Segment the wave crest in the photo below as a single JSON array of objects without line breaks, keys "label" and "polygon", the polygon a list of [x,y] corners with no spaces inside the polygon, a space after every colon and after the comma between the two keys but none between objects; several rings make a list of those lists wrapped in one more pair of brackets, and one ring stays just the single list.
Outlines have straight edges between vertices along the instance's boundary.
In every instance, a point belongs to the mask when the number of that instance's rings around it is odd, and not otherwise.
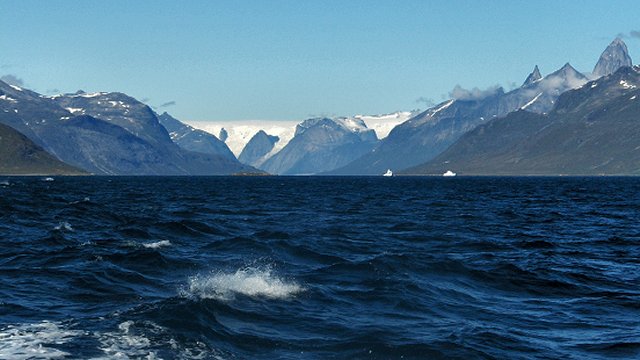
[{"label": "wave crest", "polygon": [[288,299],[305,290],[302,286],[294,282],[290,282],[276,276],[272,272],[270,268],[263,269],[259,268],[248,267],[239,269],[233,273],[227,273],[221,272],[213,273],[205,277],[199,276],[190,277],[189,281],[188,288],[183,291],[183,295],[202,299],[231,300],[238,294],[255,298],[261,297],[271,299]]},{"label": "wave crest", "polygon": [[142,244],[143,247],[153,249],[157,249],[163,247],[170,246],[172,245],[170,241],[168,240],[162,240],[160,241]]}]

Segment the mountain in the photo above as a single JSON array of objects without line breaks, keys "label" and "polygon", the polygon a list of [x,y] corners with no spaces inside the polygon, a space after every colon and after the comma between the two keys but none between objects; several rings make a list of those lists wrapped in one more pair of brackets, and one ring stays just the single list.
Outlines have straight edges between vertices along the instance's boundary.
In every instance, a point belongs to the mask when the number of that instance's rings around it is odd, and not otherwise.
[{"label": "mountain", "polygon": [[[226,135],[224,142],[237,158],[240,156],[243,150],[256,133],[262,130],[266,133],[279,138],[274,147],[272,154],[283,148],[294,136],[296,127],[299,121],[287,121],[277,120],[273,121],[259,120],[242,120],[238,121],[208,121],[190,122],[189,125],[207,132],[211,134],[219,134]],[[220,136],[220,141],[224,138]]]},{"label": "mountain", "polygon": [[523,84],[523,86],[527,86],[532,84],[542,79],[542,76],[537,65],[536,65],[533,71],[528,76]]},{"label": "mountain", "polygon": [[68,94],[50,97],[60,106],[75,115],[88,115],[121,127],[138,137],[153,145],[164,146],[173,143],[167,131],[160,123],[156,115],[150,107],[125,94],[117,92],[100,92],[88,94],[82,91],[72,94]]},{"label": "mountain", "polygon": [[481,94],[464,94],[456,99],[446,101],[410,119],[394,128],[386,139],[368,153],[343,167],[329,173],[338,174],[381,174],[388,169],[402,169],[423,163],[435,157],[456,141],[460,136],[481,124],[519,109],[540,113],[548,112],[553,108],[555,101],[563,92],[582,85],[587,82],[587,78],[576,70],[569,64],[565,64],[562,68],[540,79],[533,81],[536,71],[530,75],[523,86],[506,93],[500,88]]},{"label": "mountain", "polygon": [[[296,128],[300,121],[278,120],[271,121],[263,120],[242,120],[238,121],[211,121],[189,122],[194,127],[215,135],[220,134],[219,139],[223,141],[238,158],[249,142],[260,130],[273,136],[277,136],[280,139],[274,144],[274,148],[260,161],[263,162],[268,158],[277,153],[287,145],[290,140],[294,137]],[[368,128],[374,130],[379,139],[385,138],[394,127],[414,116],[420,112],[414,111],[400,111],[386,114],[372,115],[354,115],[353,119],[360,120],[364,122]]]},{"label": "mountain", "polygon": [[270,135],[260,129],[251,139],[244,148],[238,159],[242,163],[256,167],[260,167],[274,148],[275,144],[279,141],[279,137]]},{"label": "mountain", "polygon": [[628,67],[632,66],[632,60],[628,53],[628,49],[624,41],[617,37],[605,50],[600,57],[596,65],[595,66],[592,74],[594,78],[597,78],[608,75],[613,73],[622,67]]},{"label": "mountain", "polygon": [[66,164],[45,151],[22,134],[16,130],[6,125],[0,124],[0,174],[7,175],[78,175],[87,173]]},{"label": "mountain", "polygon": [[201,153],[221,156],[230,160],[235,160],[235,157],[226,144],[210,133],[194,128],[174,118],[166,112],[157,116],[159,122],[169,133],[171,140],[184,150]]},{"label": "mountain", "polygon": [[377,144],[378,139],[374,131],[368,128],[362,119],[350,118],[313,118],[300,123],[296,128],[295,135],[284,148],[264,162],[260,168],[270,173],[277,174],[316,174],[335,169],[346,164],[372,149]]},{"label": "mountain", "polygon": [[623,67],[613,74],[595,80],[578,89],[567,92],[560,97],[554,110],[548,114],[536,114],[520,110],[500,119],[496,119],[478,127],[463,136],[447,150],[428,163],[406,170],[407,174],[441,174],[448,169],[463,175],[601,175],[640,175],[640,124],[637,119],[640,112],[640,67]]},{"label": "mountain", "polygon": [[167,131],[159,122],[153,111],[147,106],[124,94],[118,93],[78,93],[48,97],[0,81],[0,122],[16,129],[45,150],[66,163],[94,174],[121,175],[209,175],[228,174],[255,170],[241,164],[235,159],[231,160],[220,156],[186,151],[174,144]]}]

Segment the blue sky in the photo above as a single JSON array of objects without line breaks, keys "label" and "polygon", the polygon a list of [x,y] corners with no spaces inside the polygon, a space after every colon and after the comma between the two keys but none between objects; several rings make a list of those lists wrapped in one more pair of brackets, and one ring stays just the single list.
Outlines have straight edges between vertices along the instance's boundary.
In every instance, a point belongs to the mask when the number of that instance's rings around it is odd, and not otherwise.
[{"label": "blue sky", "polygon": [[545,75],[569,62],[580,71],[591,71],[599,55],[617,34],[625,34],[632,58],[640,58],[640,38],[631,35],[640,29],[640,7],[636,1],[509,1],[505,0],[463,1],[302,0],[210,1],[124,1],[0,0],[0,75],[13,75],[24,82],[24,86],[43,93],[86,91],[122,91],[185,120],[299,120],[320,115],[376,114],[427,107],[428,101],[441,102],[455,86],[485,88],[499,84],[507,88],[521,83],[537,63]]}]

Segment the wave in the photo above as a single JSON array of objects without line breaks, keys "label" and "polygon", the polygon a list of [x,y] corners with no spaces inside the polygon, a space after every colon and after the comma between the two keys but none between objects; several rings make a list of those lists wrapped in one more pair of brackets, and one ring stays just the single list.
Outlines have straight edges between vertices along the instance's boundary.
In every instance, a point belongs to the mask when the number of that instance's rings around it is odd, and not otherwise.
[{"label": "wave", "polygon": [[[0,359],[31,360],[47,360],[73,358],[85,358],[93,360],[120,359],[159,359],[163,358],[184,359],[202,359],[216,357],[216,351],[201,342],[193,342],[181,343],[173,337],[167,329],[149,321],[138,323],[128,320],[119,324],[116,331],[95,331],[73,330],[61,323],[46,321],[39,323],[12,325],[0,329]],[[71,354],[60,349],[61,345],[69,345],[75,343],[95,343],[96,347],[85,354]]]},{"label": "wave", "polygon": [[170,241],[168,240],[163,240],[155,242],[142,244],[143,247],[153,249],[157,249],[163,247],[170,246],[172,245]]},{"label": "wave", "polygon": [[74,231],[74,230],[71,225],[71,224],[65,221],[63,222],[61,222],[53,228],[53,230],[58,231],[66,230],[67,231]]},{"label": "wave", "polygon": [[70,330],[63,328],[60,324],[44,321],[43,322],[34,324],[10,325],[4,328],[0,329],[0,358],[5,359],[60,359],[71,355],[70,354],[55,347],[67,343],[76,337],[83,335],[83,331]]},{"label": "wave", "polygon": [[210,274],[207,276],[194,276],[189,279],[188,287],[181,291],[182,295],[188,297],[193,297],[201,299],[214,299],[224,301],[233,300],[237,294],[255,298],[280,299],[289,299],[305,290],[302,286],[294,282],[285,280],[273,274],[271,268],[244,267],[232,273],[218,272]]}]

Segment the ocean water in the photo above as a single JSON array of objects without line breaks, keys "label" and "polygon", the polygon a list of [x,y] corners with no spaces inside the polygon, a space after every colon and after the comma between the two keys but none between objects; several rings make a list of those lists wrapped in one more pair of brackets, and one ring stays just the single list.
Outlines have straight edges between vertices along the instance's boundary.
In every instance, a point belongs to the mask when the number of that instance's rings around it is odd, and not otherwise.
[{"label": "ocean water", "polygon": [[51,182],[38,178],[0,178],[0,359],[537,359],[581,359],[640,358],[640,178],[342,178],[270,177],[156,178],[60,177]]}]

